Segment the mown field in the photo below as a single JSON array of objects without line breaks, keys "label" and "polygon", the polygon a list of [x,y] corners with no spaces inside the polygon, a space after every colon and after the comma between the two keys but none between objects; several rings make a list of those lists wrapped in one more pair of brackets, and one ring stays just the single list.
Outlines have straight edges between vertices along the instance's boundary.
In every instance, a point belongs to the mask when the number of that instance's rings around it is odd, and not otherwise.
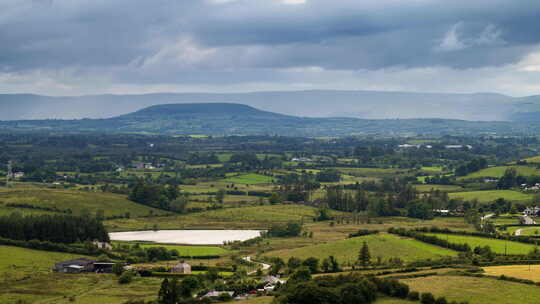
[{"label": "mown field", "polygon": [[525,159],[527,162],[532,163],[540,163],[540,156],[536,156],[534,157],[533,157]]},{"label": "mown field", "polygon": [[258,174],[251,173],[249,174],[245,174],[227,178],[222,181],[224,181],[230,183],[251,184],[263,184],[272,183],[273,179],[272,177]]},{"label": "mown field", "polygon": [[462,244],[466,243],[472,248],[479,246],[489,246],[491,250],[499,254],[504,254],[506,249],[506,254],[528,254],[534,247],[534,245],[515,242],[502,240],[470,236],[448,234],[432,233],[427,233],[427,235],[436,236],[442,239],[447,240],[452,243]]},{"label": "mown field", "polygon": [[527,194],[516,191],[508,190],[488,190],[486,191],[475,191],[459,192],[449,193],[449,197],[451,198],[467,200],[472,200],[476,199],[480,202],[491,202],[501,198],[512,201],[529,201],[534,197],[530,194]]},{"label": "mown field", "polygon": [[11,246],[0,245],[0,277],[1,277],[7,280],[15,279],[29,274],[46,273],[50,272],[55,263],[80,257],[83,256],[73,254],[36,250]]},{"label": "mown field", "polygon": [[405,261],[421,260],[428,259],[436,259],[445,256],[456,256],[457,252],[436,246],[410,239],[403,238],[385,233],[380,234],[353,238],[339,241],[287,250],[274,251],[266,253],[267,256],[278,257],[285,259],[292,257],[296,257],[304,259],[310,257],[314,257],[322,259],[332,255],[342,263],[353,263],[357,260],[360,248],[365,240],[369,247],[372,258],[374,261],[379,255],[383,260],[398,257]]},{"label": "mown field", "polygon": [[532,166],[521,166],[518,165],[514,166],[500,166],[487,168],[470,174],[463,177],[458,178],[458,180],[464,180],[477,178],[486,177],[499,178],[503,176],[505,171],[510,168],[515,168],[519,175],[525,176],[529,176],[540,175],[540,170]]},{"label": "mown field", "polygon": [[[188,256],[193,257],[208,256],[223,255],[228,253],[229,251],[221,247],[213,246],[191,246],[177,245],[161,244],[157,244],[139,243],[141,247],[145,248],[154,247],[164,247],[170,250],[176,249],[179,252],[180,256]],[[128,244],[132,245],[135,243],[131,242]]]},{"label": "mown field", "polygon": [[430,292],[437,296],[444,296],[450,301],[465,301],[476,304],[535,304],[539,303],[540,293],[540,288],[536,286],[497,280],[489,278],[482,278],[459,276],[433,276],[399,280],[411,286],[411,290],[422,292]]},{"label": "mown field", "polygon": [[154,223],[160,229],[184,229],[188,228],[193,229],[211,228],[222,229],[259,228],[267,228],[273,223],[279,222],[298,221],[310,222],[315,215],[316,208],[300,205],[266,205],[264,206],[255,206],[236,208],[229,208],[175,216],[127,219],[118,219],[105,221],[106,226],[112,231],[139,230],[145,230],[153,227]]},{"label": "mown field", "polygon": [[504,266],[497,266],[483,267],[483,269],[487,275],[498,276],[504,275],[510,277],[525,279],[530,280],[537,282],[540,282],[540,265],[506,265]]},{"label": "mown field", "polygon": [[456,192],[463,191],[463,189],[461,186],[451,185],[437,185],[425,184],[421,184],[419,185],[414,185],[415,188],[420,192],[429,192],[432,190],[438,190],[448,192]]},{"label": "mown field", "polygon": [[0,284],[0,303],[17,303],[18,300],[27,303],[54,304],[61,303],[95,304],[95,303],[118,304],[124,303],[128,300],[151,300],[156,298],[162,279],[156,278],[135,278],[131,284],[118,284],[116,276],[109,274],[92,274],[78,275],[54,273],[34,275],[24,280],[8,283],[10,284]]},{"label": "mown field", "polygon": [[[73,190],[52,189],[33,186],[17,186],[12,188],[0,187],[0,210],[7,208],[6,204],[28,204],[34,206],[50,208],[56,208],[62,210],[72,210],[73,214],[79,214],[85,209],[93,213],[100,209],[104,211],[105,216],[120,216],[129,212],[130,216],[135,217],[148,215],[152,212],[154,214],[167,214],[167,212],[152,208],[129,201],[124,195],[100,192],[93,192]],[[29,212],[27,208],[8,208],[20,210],[23,213]],[[35,214],[41,211],[34,210]],[[0,213],[6,213],[5,209],[4,211]]]}]

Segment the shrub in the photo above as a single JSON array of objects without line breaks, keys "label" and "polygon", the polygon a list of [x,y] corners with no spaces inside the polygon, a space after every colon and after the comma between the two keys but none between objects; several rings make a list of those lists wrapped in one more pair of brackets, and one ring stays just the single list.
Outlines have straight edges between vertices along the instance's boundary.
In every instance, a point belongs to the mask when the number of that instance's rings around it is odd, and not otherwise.
[{"label": "shrub", "polygon": [[134,273],[130,271],[126,272],[124,272],[120,277],[119,276],[118,283],[123,284],[127,284],[132,282],[134,275]]},{"label": "shrub", "polygon": [[429,293],[422,293],[420,299],[422,304],[435,304],[435,298],[432,293],[427,292]]},{"label": "shrub", "polygon": [[407,298],[412,301],[418,301],[420,299],[420,295],[419,292],[415,291],[410,291]]}]

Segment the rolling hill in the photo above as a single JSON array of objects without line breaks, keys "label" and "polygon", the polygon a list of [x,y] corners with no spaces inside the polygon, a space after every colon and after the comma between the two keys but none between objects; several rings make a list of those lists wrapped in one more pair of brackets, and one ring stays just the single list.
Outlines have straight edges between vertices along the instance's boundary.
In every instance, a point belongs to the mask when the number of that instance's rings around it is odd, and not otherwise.
[{"label": "rolling hill", "polygon": [[529,113],[540,112],[540,96],[515,98],[499,94],[487,93],[464,94],[366,91],[308,90],[307,91],[228,93],[161,93],[137,95],[107,95],[61,96],[57,97],[28,94],[0,94],[0,120],[68,119],[95,118],[110,118],[130,113],[154,105],[188,103],[238,103],[281,114],[306,117],[349,117],[367,119],[397,119],[430,118],[457,119],[476,121],[511,120],[521,120],[523,117],[538,121],[538,115]]},{"label": "rolling hill", "polygon": [[39,120],[5,121],[0,122],[0,131],[88,132],[115,133],[142,133],[180,135],[200,134],[215,135],[273,135],[296,136],[342,136],[366,134],[399,135],[408,135],[425,134],[430,135],[453,134],[502,134],[507,135],[522,134],[532,134],[540,131],[540,124],[526,122],[522,123],[512,122],[479,122],[444,119],[362,119],[341,117],[327,118],[298,117],[259,110],[246,105],[226,103],[206,103],[204,104],[169,104],[152,106],[132,113],[105,119],[55,120]]}]

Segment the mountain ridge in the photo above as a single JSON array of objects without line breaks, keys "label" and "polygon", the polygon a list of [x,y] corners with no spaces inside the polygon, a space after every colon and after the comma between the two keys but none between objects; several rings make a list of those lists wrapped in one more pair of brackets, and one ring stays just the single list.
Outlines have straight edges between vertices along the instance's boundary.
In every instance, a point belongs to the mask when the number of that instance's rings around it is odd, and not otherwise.
[{"label": "mountain ridge", "polygon": [[495,93],[427,93],[380,91],[326,90],[305,90],[301,91],[260,91],[241,93],[156,93],[123,95],[119,94],[86,95],[78,96],[47,96],[32,94],[0,94],[0,120],[57,119],[110,118],[134,112],[152,105],[187,103],[231,103],[248,105],[263,110],[281,114],[304,117],[348,117],[368,119],[413,118],[428,118],[459,119],[477,121],[512,120],[515,113],[540,111],[540,98],[535,96],[517,98]]}]

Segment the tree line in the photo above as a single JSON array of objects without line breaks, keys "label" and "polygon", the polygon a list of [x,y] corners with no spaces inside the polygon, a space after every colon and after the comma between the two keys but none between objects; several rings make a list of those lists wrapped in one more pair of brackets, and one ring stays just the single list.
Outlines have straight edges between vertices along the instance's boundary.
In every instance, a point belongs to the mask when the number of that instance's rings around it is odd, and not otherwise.
[{"label": "tree line", "polygon": [[23,216],[17,213],[14,213],[9,215],[0,217],[0,237],[16,240],[22,240],[27,241],[32,240],[47,241],[66,244],[77,243],[88,241],[96,241],[108,242],[109,238],[108,234],[102,223],[94,217],[87,216],[53,215]]}]

